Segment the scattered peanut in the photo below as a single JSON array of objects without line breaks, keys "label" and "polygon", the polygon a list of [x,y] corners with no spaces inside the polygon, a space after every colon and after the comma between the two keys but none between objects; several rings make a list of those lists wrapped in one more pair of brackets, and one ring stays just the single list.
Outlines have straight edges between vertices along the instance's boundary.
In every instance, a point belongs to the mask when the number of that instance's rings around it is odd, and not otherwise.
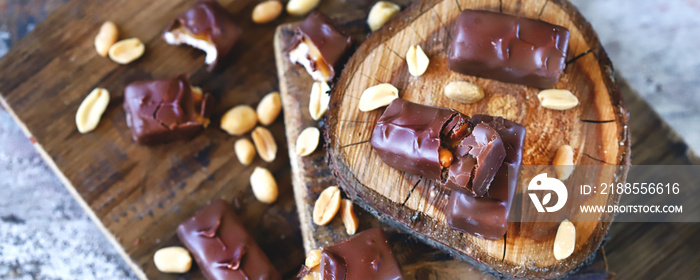
[{"label": "scattered peanut", "polygon": [[185,248],[177,246],[162,248],[156,251],[153,258],[156,268],[160,271],[166,273],[184,273],[189,271],[192,263],[192,259],[189,253]]},{"label": "scattered peanut", "polygon": [[278,196],[278,187],[276,182],[271,172],[267,169],[260,167],[256,167],[250,177],[250,182],[253,193],[257,200],[264,203],[270,204],[275,202]]},{"label": "scattered peanut", "polygon": [[246,166],[252,163],[256,153],[255,148],[252,142],[246,138],[242,138],[237,140],[234,145],[234,149],[236,156],[241,163]]},{"label": "scattered peanut", "polygon": [[117,27],[114,23],[110,21],[104,22],[95,38],[94,43],[95,48],[97,52],[100,56],[107,57],[110,47],[118,40],[118,31]]},{"label": "scattered peanut", "polygon": [[574,164],[573,160],[574,154],[572,147],[568,145],[562,145],[557,151],[553,160],[552,165],[554,165],[555,170],[557,177],[561,180],[567,180],[572,173],[574,169]]},{"label": "scattered peanut", "polygon": [[277,18],[281,14],[282,10],[282,5],[279,1],[275,0],[270,0],[257,4],[253,10],[252,15],[252,21],[255,23],[262,24],[270,22]]},{"label": "scattered peanut", "polygon": [[387,83],[377,85],[373,86],[366,89],[362,94],[359,101],[359,109],[364,112],[375,110],[375,109],[389,105],[393,100],[399,97],[398,89],[394,86]]},{"label": "scattered peanut", "polygon": [[418,77],[424,74],[429,64],[429,59],[422,49],[419,45],[416,45],[409,47],[409,48],[406,54],[406,60],[408,67],[409,73],[413,76]]},{"label": "scattered peanut", "polygon": [[354,235],[356,232],[359,225],[359,221],[353,210],[354,208],[352,201],[346,199],[342,199],[340,209],[341,214],[341,218],[346,229],[347,235]]},{"label": "scattered peanut", "polygon": [[282,106],[279,92],[271,92],[262,98],[256,109],[258,120],[263,125],[267,126],[273,123],[280,113]]},{"label": "scattered peanut", "polygon": [[391,2],[385,1],[379,1],[373,5],[368,15],[367,23],[372,31],[376,31],[388,21],[393,15],[397,13],[401,10],[400,6]]},{"label": "scattered peanut", "polygon": [[80,105],[76,114],[76,123],[79,133],[86,133],[95,129],[99,122],[103,113],[106,109],[110,100],[110,94],[105,88],[96,88],[90,92]]},{"label": "scattered peanut", "polygon": [[576,230],[574,225],[566,218],[559,226],[556,236],[554,241],[553,252],[555,259],[560,260],[568,258],[573,252],[575,248],[576,236]]},{"label": "scattered peanut", "polygon": [[565,110],[573,108],[579,104],[577,97],[573,95],[571,91],[562,89],[548,89],[542,91],[538,94],[538,98],[542,107],[549,109],[558,110]]},{"label": "scattered peanut", "polygon": [[309,155],[315,151],[318,145],[320,137],[320,131],[315,127],[308,127],[301,132],[298,137],[296,143],[296,151],[297,155],[301,156],[305,156]]},{"label": "scattered peanut", "polygon": [[309,252],[305,260],[305,266],[310,269],[311,269],[319,265],[321,260],[321,251],[317,249],[314,249]]},{"label": "scattered peanut", "polygon": [[287,4],[286,9],[289,14],[295,16],[300,16],[306,14],[315,8],[319,4],[320,0],[290,0]]},{"label": "scattered peanut", "polygon": [[116,42],[110,47],[108,52],[110,59],[117,63],[122,64],[128,64],[132,62],[142,56],[145,50],[144,44],[137,38],[131,38]]},{"label": "scattered peanut", "polygon": [[484,98],[484,91],[477,85],[464,81],[454,81],[447,84],[444,89],[444,94],[449,98],[457,102],[468,104],[476,103],[477,102]]},{"label": "scattered peanut", "polygon": [[313,211],[313,222],[318,225],[325,225],[329,223],[333,218],[339,210],[341,198],[340,195],[340,189],[336,186],[331,186],[322,191],[315,203]]},{"label": "scattered peanut", "polygon": [[278,147],[270,131],[263,127],[258,127],[253,130],[251,135],[255,146],[258,153],[263,160],[267,162],[272,162],[276,157]]},{"label": "scattered peanut", "polygon": [[330,88],[327,83],[323,82],[315,82],[312,86],[310,94],[309,107],[309,111],[311,116],[313,120],[318,120],[324,115],[328,108],[328,104],[330,100],[330,96],[329,94]]},{"label": "scattered peanut", "polygon": [[253,129],[257,123],[257,118],[256,111],[251,107],[247,105],[239,105],[234,107],[229,110],[222,116],[221,123],[221,129],[232,135],[241,135],[246,133]]}]

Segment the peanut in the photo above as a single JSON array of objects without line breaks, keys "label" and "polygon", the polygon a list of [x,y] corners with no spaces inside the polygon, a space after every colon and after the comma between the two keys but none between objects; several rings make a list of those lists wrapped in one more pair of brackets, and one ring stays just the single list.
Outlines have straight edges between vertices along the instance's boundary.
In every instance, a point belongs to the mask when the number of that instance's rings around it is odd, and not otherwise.
[{"label": "peanut", "polygon": [[418,77],[424,74],[429,64],[429,59],[422,49],[419,45],[415,45],[408,48],[406,55],[406,61],[408,66],[408,70],[411,75],[415,77]]},{"label": "peanut", "polygon": [[558,260],[562,260],[568,258],[573,252],[575,248],[576,236],[576,230],[574,224],[567,219],[564,219],[559,226],[554,242],[553,251],[554,257]]},{"label": "peanut", "polygon": [[257,123],[257,118],[256,111],[251,107],[247,105],[239,105],[234,107],[229,110],[222,116],[221,123],[221,129],[232,135],[241,135],[246,133],[253,129]]},{"label": "peanut", "polygon": [[449,168],[453,160],[453,156],[451,152],[448,150],[444,148],[440,147],[438,150],[439,154],[439,161],[442,167],[447,168]]},{"label": "peanut", "polygon": [[94,40],[94,45],[97,52],[100,56],[107,57],[110,47],[118,40],[118,31],[117,27],[114,23],[110,21],[104,22]]},{"label": "peanut", "polygon": [[444,94],[449,98],[457,102],[467,104],[471,104],[479,101],[484,98],[484,91],[478,86],[468,82],[462,81],[454,81],[447,84],[444,89]]},{"label": "peanut", "polygon": [[556,110],[567,110],[576,106],[580,103],[577,98],[571,91],[562,89],[549,89],[541,91],[538,95],[538,98],[542,107],[549,109]]},{"label": "peanut", "polygon": [[257,200],[264,203],[270,204],[275,202],[278,196],[278,187],[274,177],[271,172],[267,169],[260,167],[256,167],[250,177],[250,182],[253,193]]},{"label": "peanut", "polygon": [[188,251],[184,248],[177,246],[162,248],[156,251],[153,258],[156,268],[160,271],[166,273],[184,273],[189,271],[192,263],[192,259]]},{"label": "peanut", "polygon": [[319,265],[321,260],[321,251],[317,249],[313,250],[311,250],[307,255],[306,259],[305,260],[305,266],[310,269],[311,269]]},{"label": "peanut", "polygon": [[251,135],[255,146],[258,153],[263,160],[267,162],[272,162],[276,158],[277,150],[277,145],[274,138],[269,130],[263,127],[258,127],[253,130]]},{"label": "peanut", "polygon": [[333,218],[339,210],[341,198],[340,195],[340,189],[336,186],[331,186],[322,191],[315,203],[312,218],[314,223],[318,225],[325,225],[329,223]]},{"label": "peanut", "polygon": [[316,7],[320,2],[320,0],[290,0],[287,4],[286,9],[289,14],[295,16],[301,16],[308,13]]},{"label": "peanut", "polygon": [[320,131],[315,127],[308,127],[301,132],[298,137],[296,143],[296,151],[297,155],[301,156],[305,156],[309,155],[315,151],[318,145],[320,136]]},{"label": "peanut", "polygon": [[131,38],[116,42],[110,47],[108,52],[110,59],[117,63],[122,64],[128,64],[132,62],[140,57],[144,54],[145,48],[144,44],[137,38]]},{"label": "peanut", "polygon": [[356,232],[359,225],[359,221],[353,210],[354,208],[352,201],[345,199],[341,199],[341,218],[346,229],[346,233],[349,235],[354,235]]},{"label": "peanut", "polygon": [[375,31],[382,27],[393,15],[397,13],[401,10],[400,6],[391,2],[385,1],[379,1],[373,5],[368,15],[367,22],[371,30],[371,31]]},{"label": "peanut", "polygon": [[563,145],[558,149],[552,162],[554,166],[557,177],[561,180],[567,180],[572,173],[574,169],[574,164],[573,160],[574,154],[572,147],[568,145]]},{"label": "peanut", "polygon": [[320,271],[320,266],[316,266],[316,267],[310,269],[308,273],[301,279],[303,280],[322,280],[323,278]]},{"label": "peanut", "polygon": [[393,100],[399,97],[398,89],[392,85],[387,83],[377,85],[373,86],[366,89],[362,94],[359,101],[359,109],[364,112],[375,110],[375,109],[389,105]]},{"label": "peanut", "polygon": [[234,149],[236,156],[241,163],[246,166],[251,164],[256,154],[255,148],[251,141],[245,138],[240,138],[242,139],[237,140],[234,145]]},{"label": "peanut", "polygon": [[252,21],[258,24],[262,24],[270,22],[277,18],[282,12],[282,5],[279,1],[273,0],[258,3],[253,10],[252,15]]},{"label": "peanut", "polygon": [[76,114],[76,125],[80,133],[86,133],[95,129],[99,123],[102,115],[106,109],[110,100],[110,94],[105,88],[96,88],[90,92],[80,105]]},{"label": "peanut", "polygon": [[271,92],[262,98],[256,109],[258,120],[261,124],[267,126],[273,123],[279,115],[281,111],[282,107],[280,96],[279,92]]},{"label": "peanut", "polygon": [[327,93],[331,90],[327,83],[323,82],[315,82],[312,86],[310,94],[309,107],[309,111],[311,116],[313,120],[318,120],[324,115],[327,110],[330,99],[330,95]]}]

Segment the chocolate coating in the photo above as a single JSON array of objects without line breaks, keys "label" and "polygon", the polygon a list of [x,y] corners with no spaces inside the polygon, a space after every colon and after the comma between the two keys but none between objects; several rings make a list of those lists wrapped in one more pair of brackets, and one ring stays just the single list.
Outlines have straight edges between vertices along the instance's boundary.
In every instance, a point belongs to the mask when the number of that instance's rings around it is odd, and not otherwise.
[{"label": "chocolate coating", "polygon": [[550,88],[555,85],[563,72],[569,39],[569,32],[566,28],[541,21],[486,11],[464,10],[457,19],[454,31],[455,37],[449,49],[448,60],[448,65],[451,70],[464,74],[493,79],[505,82],[516,83],[539,88]]},{"label": "chocolate coating", "polygon": [[397,98],[388,106],[377,122],[371,137],[371,144],[383,162],[396,169],[412,174],[422,175],[429,179],[442,180],[442,167],[439,161],[438,151],[441,146],[441,132],[446,125],[456,114],[465,119],[469,119],[454,110],[423,105],[410,102],[403,99]]},{"label": "chocolate coating", "polygon": [[124,105],[127,125],[131,130],[134,140],[140,144],[154,144],[193,137],[202,132],[208,121],[209,111],[208,107],[212,101],[212,97],[208,94],[203,94],[202,99],[193,95],[192,88],[187,75],[183,74],[169,79],[149,81],[140,81],[129,84],[125,89],[124,98]]},{"label": "chocolate coating", "polygon": [[243,30],[232,20],[232,16],[215,0],[200,0],[189,9],[173,21],[166,29],[166,31],[171,31],[181,26],[188,32],[197,36],[205,38],[214,45],[217,51],[217,56],[216,61],[208,66],[209,71],[214,69],[219,61],[228,54],[241,36]]},{"label": "chocolate coating", "polygon": [[473,129],[470,135],[466,137],[458,144],[454,154],[455,160],[449,169],[447,186],[460,189],[469,193],[473,196],[480,197],[486,194],[497,172],[502,164],[505,157],[505,150],[499,134],[495,130],[483,123],[478,123]]},{"label": "chocolate coating", "polygon": [[403,279],[400,267],[393,254],[385,234],[381,228],[373,228],[361,232],[343,242],[322,249],[321,253],[322,257],[320,267],[323,279],[349,279],[382,280]]},{"label": "chocolate coating", "polygon": [[318,50],[325,61],[330,71],[329,80],[331,80],[336,74],[337,69],[343,61],[352,44],[351,37],[345,34],[338,26],[335,22],[325,15],[319,12],[315,11],[308,15],[302,24],[297,28],[295,37],[296,43],[291,45],[294,47],[300,43],[304,37],[311,41]]},{"label": "chocolate coating", "polygon": [[192,254],[205,277],[210,280],[226,279],[233,280],[254,279],[267,280],[282,279],[278,273],[264,253],[245,229],[238,218],[230,208],[228,204],[222,200],[214,200],[211,204],[196,212],[194,216],[181,224],[177,230],[177,235]]},{"label": "chocolate coating", "polygon": [[517,176],[509,177],[509,172],[518,172],[522,159],[522,150],[526,133],[525,127],[512,121],[501,118],[484,115],[475,115],[470,120],[475,124],[485,124],[491,127],[500,135],[505,151],[504,161],[495,176],[488,191],[484,197],[474,197],[470,194],[462,191],[453,190],[449,197],[445,210],[447,224],[452,228],[466,233],[470,233],[488,239],[501,239],[507,231],[509,213],[517,186]]}]

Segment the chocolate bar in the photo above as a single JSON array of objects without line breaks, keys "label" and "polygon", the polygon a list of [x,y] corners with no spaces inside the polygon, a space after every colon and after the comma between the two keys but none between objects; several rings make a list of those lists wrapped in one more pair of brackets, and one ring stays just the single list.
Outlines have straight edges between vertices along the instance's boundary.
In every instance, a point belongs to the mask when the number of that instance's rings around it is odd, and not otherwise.
[{"label": "chocolate bar", "polygon": [[516,83],[538,88],[551,88],[556,84],[563,72],[569,39],[569,32],[566,28],[541,21],[486,11],[464,10],[459,16],[456,21],[453,35],[454,39],[449,48],[448,61],[449,68],[455,72],[497,80],[505,82]]},{"label": "chocolate bar", "polygon": [[220,4],[213,0],[201,0],[183,14],[174,20],[164,31],[163,37],[168,44],[175,45],[187,44],[206,52],[205,63],[209,65],[208,70],[212,71],[220,60],[228,54],[241,36],[243,30],[235,23],[234,23],[231,16]]},{"label": "chocolate bar", "polygon": [[498,133],[486,125],[476,125],[466,116],[454,110],[417,104],[401,99],[394,99],[377,122],[371,138],[371,144],[382,161],[393,168],[412,174],[421,175],[428,179],[436,180],[448,187],[468,192],[477,197],[484,196],[505,156],[505,149]]},{"label": "chocolate bar", "polygon": [[322,249],[320,267],[321,275],[323,279],[352,279],[381,280],[402,279],[402,273],[400,267],[393,254],[384,232],[381,228],[373,228],[361,232],[341,243],[330,246]]},{"label": "chocolate bar", "polygon": [[209,107],[214,99],[208,94],[203,94],[201,89],[191,86],[188,76],[183,74],[172,78],[160,80],[135,82],[128,85],[125,90],[124,97],[124,105],[127,125],[131,130],[135,142],[146,145],[162,143],[174,140],[190,138],[202,132],[209,122],[208,116],[210,112]]},{"label": "chocolate bar", "polygon": [[485,124],[494,129],[500,136],[505,148],[505,158],[496,175],[487,194],[481,198],[474,197],[469,193],[453,189],[445,209],[447,224],[452,228],[466,233],[470,233],[488,239],[501,239],[506,232],[509,213],[517,186],[517,176],[509,176],[511,171],[517,174],[522,160],[522,150],[526,131],[524,127],[512,121],[497,117],[482,115],[476,115],[471,118],[472,123]]},{"label": "chocolate bar", "polygon": [[176,232],[179,238],[192,254],[205,277],[210,280],[265,279],[282,279],[277,271],[249,233],[245,229],[239,219],[234,213],[227,203],[222,200],[215,200],[209,205],[200,210],[191,218],[179,225]]},{"label": "chocolate bar", "polygon": [[306,70],[312,77],[315,81],[327,82],[331,81],[335,76],[337,70],[351,46],[351,37],[347,35],[329,18],[320,12],[313,11],[296,30],[293,44],[289,54],[290,61],[304,66]]}]

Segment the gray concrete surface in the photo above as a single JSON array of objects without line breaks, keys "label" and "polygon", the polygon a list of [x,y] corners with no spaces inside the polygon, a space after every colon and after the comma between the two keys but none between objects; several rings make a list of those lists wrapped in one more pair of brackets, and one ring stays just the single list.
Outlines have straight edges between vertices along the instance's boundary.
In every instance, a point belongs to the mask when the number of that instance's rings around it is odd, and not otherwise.
[{"label": "gray concrete surface", "polygon": [[[44,163],[7,113],[0,110],[0,279],[131,279],[135,277],[115,251]],[[695,54],[700,48],[700,0],[617,0],[573,0],[597,31],[616,68],[629,82],[686,140],[695,151],[700,150],[700,77],[700,58]],[[4,55],[9,47],[9,34],[0,30],[0,56]]]}]

